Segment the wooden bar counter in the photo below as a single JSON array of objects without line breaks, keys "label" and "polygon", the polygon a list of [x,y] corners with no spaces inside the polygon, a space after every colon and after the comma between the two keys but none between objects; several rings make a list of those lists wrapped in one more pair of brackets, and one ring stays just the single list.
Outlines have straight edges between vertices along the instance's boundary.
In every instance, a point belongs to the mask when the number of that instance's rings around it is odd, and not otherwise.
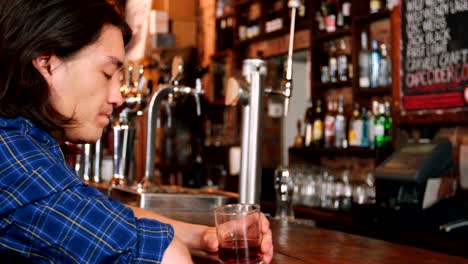
[{"label": "wooden bar counter", "polygon": [[[273,233],[273,237],[275,253],[272,263],[275,264],[289,263],[293,264],[300,263],[383,263],[396,263],[400,264],[407,263],[468,263],[468,259],[460,257],[448,255],[418,248],[391,243],[380,240],[324,229],[298,223],[283,223],[276,220],[270,220]],[[195,263],[218,263],[214,257],[208,258],[195,253],[194,258]]]},{"label": "wooden bar counter", "polygon": [[[445,254],[425,249],[388,242],[382,240],[336,231],[315,226],[315,222],[311,220],[296,220],[292,222],[283,222],[270,218],[271,228],[273,233],[274,253],[272,264],[321,263],[389,263],[396,263],[400,264],[407,263],[468,263],[468,258]],[[214,216],[212,211],[206,212],[200,212],[188,210],[163,210],[159,209],[154,211],[169,218],[199,224],[214,225]],[[192,254],[194,262],[202,264],[219,263],[217,254],[208,256],[203,252],[193,250]],[[107,187],[93,185],[107,194]]]}]

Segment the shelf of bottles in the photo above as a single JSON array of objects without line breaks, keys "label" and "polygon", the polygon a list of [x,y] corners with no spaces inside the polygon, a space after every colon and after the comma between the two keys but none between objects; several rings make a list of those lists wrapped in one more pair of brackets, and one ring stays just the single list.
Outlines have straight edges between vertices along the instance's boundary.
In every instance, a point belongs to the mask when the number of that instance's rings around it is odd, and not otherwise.
[{"label": "shelf of bottles", "polygon": [[321,1],[319,8],[316,10],[315,17],[316,27],[314,40],[327,40],[331,38],[335,38],[351,34],[351,0],[342,0],[338,1],[334,0],[327,0],[325,1]]},{"label": "shelf of bottles", "polygon": [[[390,48],[389,42],[390,42],[389,34],[380,34],[376,33],[372,34],[368,31],[369,26],[364,25],[358,28],[361,29],[359,39],[356,39],[358,44],[358,65],[357,92],[363,95],[367,94],[390,93],[391,89],[392,80]],[[385,23],[384,21],[379,23]],[[373,35],[373,37],[368,37]]]},{"label": "shelf of bottles", "polygon": [[262,5],[261,1],[244,1],[240,2],[235,2],[236,10],[237,19],[236,17],[237,24],[236,28],[237,32],[237,38],[235,43],[240,44],[249,43],[249,39],[251,41],[257,39],[263,31],[262,26]]},{"label": "shelf of bottles", "polygon": [[351,57],[351,37],[343,37],[322,43],[322,45],[318,46],[320,55],[317,56],[320,64],[320,82],[314,84],[317,89],[327,89],[345,87],[347,86],[352,87],[353,69]]},{"label": "shelf of bottles", "polygon": [[234,14],[234,4],[232,0],[218,0],[216,1],[216,5],[215,14],[217,19],[221,19]]},{"label": "shelf of bottles", "polygon": [[350,156],[371,156],[375,155],[376,151],[392,149],[392,122],[390,105],[390,101],[380,101],[374,98],[370,111],[364,106],[360,107],[358,103],[354,103],[354,107],[351,114],[347,114],[344,109],[344,103],[343,96],[339,96],[338,100],[328,98],[324,105],[320,99],[315,101],[310,100],[304,116],[304,133],[301,140],[302,144],[296,144],[293,149],[300,154],[299,148],[307,152],[314,151],[319,153],[340,154],[347,154]]},{"label": "shelf of bottles", "polygon": [[232,0],[218,0],[216,3],[216,11],[215,9],[216,17],[216,51],[219,53],[229,49],[233,48],[234,44],[234,33],[235,19],[234,8]]},{"label": "shelf of bottles", "polygon": [[285,26],[285,22],[284,9],[287,8],[286,3],[282,0],[272,0],[265,2],[263,6],[265,13],[265,18],[264,16],[265,22],[264,21],[265,25],[264,28],[265,30],[265,34],[266,34],[282,30]]},{"label": "shelf of bottles", "polygon": [[[390,14],[386,9],[383,0],[374,0],[367,2],[369,6],[364,8],[360,5],[353,12],[353,17],[349,11],[351,7],[351,1],[343,0],[324,0],[317,4],[318,8],[315,15],[316,25],[314,32],[313,62],[316,66],[313,71],[312,95],[314,99],[310,101],[305,114],[302,150],[308,153],[315,152],[325,154],[340,154],[352,156],[374,156],[383,150],[391,150],[392,138],[391,94],[392,90],[390,50],[391,35]],[[293,149],[296,153],[300,153],[301,145]],[[348,98],[345,106],[344,97]],[[351,96],[348,91],[351,86]]]},{"label": "shelf of bottles", "polygon": [[376,8],[372,10],[370,10],[370,13],[365,15],[356,16],[353,20],[358,22],[365,23],[370,23],[379,20],[384,19],[390,17],[390,11],[387,9],[383,7],[379,7],[381,8]]},{"label": "shelf of bottles", "polygon": [[[284,35],[289,33],[290,13],[287,0],[252,0],[250,1],[235,1],[234,3],[237,16],[236,21],[238,21],[236,30],[237,36],[235,44],[238,45],[247,45],[258,40],[263,40]],[[308,15],[309,7],[309,1],[302,0],[297,12],[296,30],[307,28],[311,25],[311,22]]]},{"label": "shelf of bottles", "polygon": [[322,92],[326,90],[347,87],[352,87],[353,71],[352,59],[351,16],[351,0],[324,0],[315,4],[314,30],[312,39],[313,45],[313,56],[315,65],[313,69],[314,81],[312,84],[314,90]]}]

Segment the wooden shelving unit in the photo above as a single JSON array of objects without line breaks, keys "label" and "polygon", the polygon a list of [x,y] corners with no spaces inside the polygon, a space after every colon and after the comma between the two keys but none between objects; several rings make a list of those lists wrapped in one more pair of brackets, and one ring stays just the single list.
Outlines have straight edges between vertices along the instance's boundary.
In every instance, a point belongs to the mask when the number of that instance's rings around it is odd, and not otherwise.
[{"label": "wooden shelving unit", "polygon": [[317,35],[312,38],[313,41],[327,41],[331,40],[336,39],[347,36],[350,36],[352,32],[351,33],[351,28],[343,28],[345,29],[340,29],[333,32],[328,33],[324,33]]},{"label": "wooden shelving unit", "polygon": [[378,96],[386,95],[390,95],[392,91],[392,87],[391,86],[387,86],[385,87],[381,87],[361,89],[357,89],[356,94],[361,97]]},{"label": "wooden shelving unit", "polygon": [[359,15],[353,18],[354,23],[355,22],[366,23],[371,23],[377,21],[377,20],[386,19],[390,17],[391,13],[389,10],[385,9],[381,11],[376,13],[361,15]]},{"label": "wooden shelving unit", "polygon": [[393,148],[379,149],[363,148],[359,147],[337,148],[333,147],[329,148],[303,147],[300,148],[294,147],[289,148],[289,153],[297,160],[305,161],[309,161],[313,163],[317,163],[318,159],[322,157],[331,157],[335,158],[340,157],[349,158],[351,157],[368,158],[374,159],[376,165],[385,160],[393,152]]},{"label": "wooden shelving unit", "polygon": [[234,6],[239,6],[243,5],[257,3],[262,1],[260,0],[234,0]]},{"label": "wooden shelving unit", "polygon": [[352,81],[338,81],[338,82],[320,83],[315,83],[313,84],[316,89],[321,90],[335,89],[339,88],[348,87],[352,87],[353,84]]},{"label": "wooden shelving unit", "polygon": [[[380,12],[372,14],[369,13],[369,2],[364,0],[352,0],[351,24],[347,27],[339,29],[333,32],[317,33],[317,22],[315,18],[316,12],[320,10],[320,1],[303,1],[306,5],[306,16],[296,22],[296,32],[306,29],[310,35],[310,43],[308,49],[310,53],[311,63],[310,81],[311,93],[314,100],[321,99],[324,103],[327,93],[340,93],[343,89],[352,93],[351,97],[354,102],[358,102],[370,109],[370,99],[377,97],[392,97],[392,86],[367,89],[360,89],[358,81],[359,72],[358,65],[358,56],[360,49],[360,34],[362,30],[369,30],[370,24],[383,19],[390,19],[392,12],[385,9]],[[269,33],[265,32],[265,23],[272,17],[266,15],[279,12],[265,9],[274,7],[275,2],[271,0],[240,0],[233,3],[235,22],[233,48],[228,51],[218,51],[213,57],[214,61],[232,55],[230,60],[233,64],[233,70],[238,73],[242,66],[242,62],[250,48],[261,42],[287,37],[289,33],[289,8],[287,8],[288,0],[281,0],[283,9],[281,17],[283,24],[282,28]],[[353,66],[352,79],[343,82],[321,83],[320,72],[320,67],[327,62],[327,55],[322,48],[328,43],[342,38],[346,38],[348,45],[349,61]],[[380,152],[373,150],[366,150],[349,148],[345,150],[327,149],[322,148],[313,150],[309,149],[300,150],[292,148],[290,152],[294,155],[317,155],[362,156],[379,159]],[[261,12],[260,17],[254,15],[250,23],[259,24],[259,34],[255,37],[239,40],[239,25],[251,25],[242,20],[252,15],[251,5],[261,5],[261,8],[255,7],[255,13]],[[323,103],[324,108],[327,104]]]}]

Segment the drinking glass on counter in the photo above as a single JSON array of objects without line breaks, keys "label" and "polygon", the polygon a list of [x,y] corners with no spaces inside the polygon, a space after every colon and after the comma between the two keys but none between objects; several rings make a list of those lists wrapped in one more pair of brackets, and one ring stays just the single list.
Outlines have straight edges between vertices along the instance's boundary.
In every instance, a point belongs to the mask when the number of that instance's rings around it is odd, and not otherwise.
[{"label": "drinking glass on counter", "polygon": [[275,219],[278,219],[287,221],[294,220],[293,200],[295,185],[294,181],[293,176],[288,168],[284,167],[275,170],[275,183],[274,185],[276,193],[276,210]]},{"label": "drinking glass on counter", "polygon": [[367,172],[364,179],[355,183],[353,187],[353,202],[360,205],[367,204],[371,204],[375,203],[375,197],[376,193],[375,189],[374,176],[372,172]]},{"label": "drinking glass on counter", "polygon": [[300,182],[296,183],[300,185],[299,190],[300,190],[299,195],[299,203],[308,206],[316,207],[320,206],[320,199],[321,195],[323,178],[322,177],[322,169],[316,166],[308,166],[305,168],[304,175]]},{"label": "drinking glass on counter", "polygon": [[323,180],[321,190],[322,190],[321,195],[321,200],[320,198],[322,208],[332,209],[334,205],[335,185],[335,176],[327,170],[325,170],[323,176]]},{"label": "drinking glass on counter", "polygon": [[263,255],[260,247],[262,239],[261,226],[261,219],[260,206],[255,204],[229,204],[215,209],[215,220],[217,235],[220,244],[218,253],[221,263],[232,264],[251,264],[263,262]]},{"label": "drinking glass on counter", "polygon": [[285,220],[293,220],[294,216],[293,205],[301,205],[313,207],[318,207],[326,209],[348,211],[352,210],[353,204],[363,205],[375,203],[375,190],[374,177],[372,171],[356,172],[349,169],[332,169],[313,165],[297,164],[287,168],[280,168],[275,171],[275,186],[277,202],[277,209],[275,218]]},{"label": "drinking glass on counter", "polygon": [[306,169],[305,165],[299,164],[298,165],[292,166],[288,168],[289,174],[289,176],[292,180],[293,186],[293,192],[292,201],[293,205],[302,203],[301,197],[302,189],[304,185],[304,182],[306,178]]}]

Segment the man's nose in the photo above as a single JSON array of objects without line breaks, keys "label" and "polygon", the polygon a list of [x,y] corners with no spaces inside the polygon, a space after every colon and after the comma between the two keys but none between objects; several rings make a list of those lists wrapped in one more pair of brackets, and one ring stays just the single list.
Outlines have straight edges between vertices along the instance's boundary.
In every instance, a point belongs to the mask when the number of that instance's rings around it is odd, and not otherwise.
[{"label": "man's nose", "polygon": [[114,105],[116,106],[120,106],[123,104],[124,100],[122,94],[120,90],[120,83],[118,80],[116,83],[112,85],[111,91],[109,95],[109,102]]}]

